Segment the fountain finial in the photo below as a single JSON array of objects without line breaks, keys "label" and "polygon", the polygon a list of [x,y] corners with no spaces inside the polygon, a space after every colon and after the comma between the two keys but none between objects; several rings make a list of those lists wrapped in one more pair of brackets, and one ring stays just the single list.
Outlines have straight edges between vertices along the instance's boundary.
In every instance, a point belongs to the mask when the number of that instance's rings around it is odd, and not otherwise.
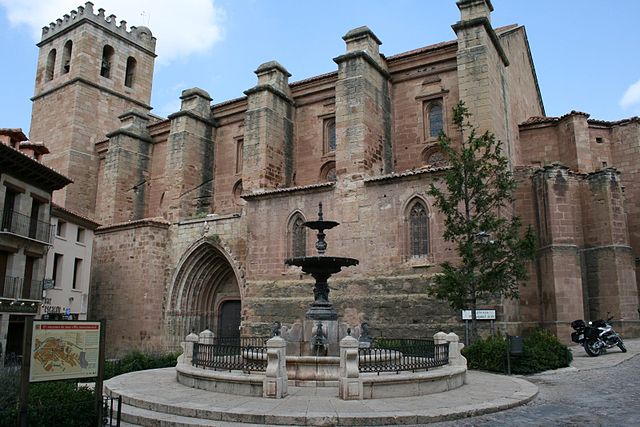
[{"label": "fountain finial", "polygon": [[323,215],[322,206],[322,202],[319,202],[318,220],[319,221],[323,221]]}]

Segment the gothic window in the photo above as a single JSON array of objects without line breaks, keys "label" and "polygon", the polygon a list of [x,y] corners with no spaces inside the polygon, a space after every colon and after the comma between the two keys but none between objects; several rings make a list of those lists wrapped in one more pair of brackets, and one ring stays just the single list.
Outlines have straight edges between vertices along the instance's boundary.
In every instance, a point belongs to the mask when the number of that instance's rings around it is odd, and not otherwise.
[{"label": "gothic window", "polygon": [[336,166],[334,160],[329,162],[325,163],[321,169],[320,174],[320,181],[325,182],[335,182],[337,178],[336,177]]},{"label": "gothic window", "polygon": [[428,240],[428,212],[425,205],[421,200],[416,200],[410,207],[408,214],[408,222],[409,228],[408,232],[409,236],[409,255],[413,258],[423,257],[427,255],[429,247]]},{"label": "gothic window", "polygon": [[128,57],[126,66],[125,79],[125,86],[130,88],[133,86],[137,61],[132,57]]},{"label": "gothic window", "polygon": [[437,138],[444,129],[443,123],[444,123],[442,102],[439,100],[430,102],[425,106],[425,122],[426,126],[425,133],[427,139]]},{"label": "gothic window", "polygon": [[323,150],[324,154],[335,152],[336,146],[336,135],[335,118],[329,118],[324,121],[323,144]]},{"label": "gothic window", "polygon": [[448,165],[448,160],[446,156],[440,149],[436,147],[437,148],[433,148],[425,150],[422,155],[423,164],[432,167],[439,167]]},{"label": "gothic window", "polygon": [[238,180],[234,186],[233,190],[233,194],[234,202],[238,205],[244,205],[244,199],[241,198],[242,192],[243,194],[243,189],[242,180]]},{"label": "gothic window", "polygon": [[48,81],[52,80],[54,76],[54,70],[56,58],[56,51],[57,50],[53,49],[49,52],[47,59],[46,67],[45,72],[45,80]]},{"label": "gothic window", "polygon": [[100,74],[102,77],[111,78],[111,70],[114,51],[113,47],[109,46],[110,45],[105,45],[103,49],[102,58],[100,66]]},{"label": "gothic window", "polygon": [[237,139],[236,142],[236,156],[235,173],[238,174],[242,173],[243,163],[243,139]]},{"label": "gothic window", "polygon": [[304,219],[301,214],[297,214],[290,220],[289,235],[289,253],[290,257],[301,257],[306,255],[306,228],[304,225]]},{"label": "gothic window", "polygon": [[72,48],[73,44],[71,40],[68,40],[65,44],[63,49],[62,64],[62,74],[67,74],[70,70],[70,64],[71,60]]}]

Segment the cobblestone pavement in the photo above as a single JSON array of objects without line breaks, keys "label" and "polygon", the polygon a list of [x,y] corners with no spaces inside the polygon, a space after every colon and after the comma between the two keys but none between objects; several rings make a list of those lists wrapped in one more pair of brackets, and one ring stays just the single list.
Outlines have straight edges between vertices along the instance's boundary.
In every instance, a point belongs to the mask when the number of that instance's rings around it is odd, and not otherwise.
[{"label": "cobblestone pavement", "polygon": [[640,357],[636,356],[632,359],[623,362],[617,366],[583,371],[568,371],[525,377],[529,381],[539,386],[539,396],[526,405],[493,414],[449,422],[432,424],[437,427],[462,426],[635,426],[640,425]]}]

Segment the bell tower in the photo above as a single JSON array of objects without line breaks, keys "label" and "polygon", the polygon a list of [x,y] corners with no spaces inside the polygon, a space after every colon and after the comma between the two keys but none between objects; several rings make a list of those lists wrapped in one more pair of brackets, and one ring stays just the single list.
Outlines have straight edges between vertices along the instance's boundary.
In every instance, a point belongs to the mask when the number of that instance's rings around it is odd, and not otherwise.
[{"label": "bell tower", "polygon": [[120,126],[119,116],[125,112],[135,110],[149,113],[156,40],[149,29],[143,26],[127,28],[127,21],[116,22],[116,15],[105,16],[105,9],[98,9],[96,14],[92,2],[88,2],[43,28],[41,41],[37,44],[39,53],[33,101],[30,135],[30,140],[44,142],[51,153],[44,159],[47,165],[73,179],[74,183],[55,193],[54,202],[79,213],[93,218],[96,204],[98,161],[95,144],[106,138],[106,134]]}]

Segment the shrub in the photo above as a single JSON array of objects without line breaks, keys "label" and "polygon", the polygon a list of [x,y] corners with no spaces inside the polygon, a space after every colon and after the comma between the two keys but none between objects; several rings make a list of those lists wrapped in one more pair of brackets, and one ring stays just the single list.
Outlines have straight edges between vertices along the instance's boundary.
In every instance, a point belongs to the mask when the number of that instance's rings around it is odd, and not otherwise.
[{"label": "shrub", "polygon": [[[93,390],[83,387],[77,388],[75,379],[63,381],[53,381],[30,384],[29,393],[28,425],[32,427],[49,426],[81,427],[95,425],[95,396]],[[119,361],[105,361],[105,380],[117,375],[135,371],[176,366],[178,353],[171,353],[160,355],[152,355],[139,352],[132,352]],[[20,384],[20,368],[0,368],[0,427],[17,426],[18,412],[18,403]]]},{"label": "shrub", "polygon": [[[523,354],[511,356],[511,372],[518,374],[530,374],[568,366],[572,360],[572,352],[551,333],[539,328],[523,340]],[[507,343],[505,337],[499,335],[480,340],[463,349],[463,355],[467,358],[469,368],[502,373],[506,372],[506,359]]]},{"label": "shrub", "polygon": [[463,348],[462,353],[467,359],[469,368],[494,372],[506,372],[506,351],[507,345],[504,337],[497,335],[478,340],[468,347]]},{"label": "shrub", "polygon": [[512,358],[512,372],[520,374],[530,374],[552,369],[556,369],[569,366],[572,360],[572,352],[563,344],[549,331],[538,329],[529,336],[524,339],[524,350],[523,354]]},{"label": "shrub", "polygon": [[[35,383],[29,385],[28,425],[34,427],[57,426],[82,427],[95,425],[94,417],[95,413],[94,409],[95,399],[93,390],[86,388],[77,388],[74,380]],[[20,373],[20,369],[0,369],[0,427],[17,426],[18,412],[18,402]]]}]

